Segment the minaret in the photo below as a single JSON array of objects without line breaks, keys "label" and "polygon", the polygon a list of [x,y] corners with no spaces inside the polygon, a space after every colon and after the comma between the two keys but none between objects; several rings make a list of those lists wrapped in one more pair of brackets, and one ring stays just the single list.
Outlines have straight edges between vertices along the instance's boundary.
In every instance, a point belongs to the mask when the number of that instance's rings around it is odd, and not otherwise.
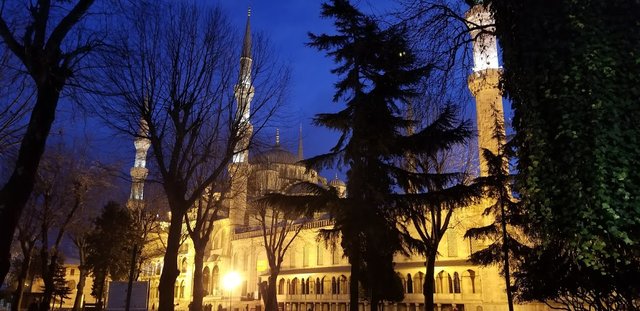
[{"label": "minaret", "polygon": [[299,128],[298,147],[298,152],[297,150],[298,161],[300,161],[304,160],[303,152],[303,148],[302,129],[302,125],[301,123]]},{"label": "minaret", "polygon": [[494,21],[488,8],[481,4],[473,6],[467,13],[466,17],[473,41],[473,54],[474,64],[473,71],[468,79],[468,85],[476,101],[476,106],[480,171],[480,176],[488,176],[488,165],[483,155],[483,150],[487,149],[497,154],[500,145],[504,143],[499,141],[495,138],[496,124],[504,125],[504,116],[501,92],[499,88],[499,82],[501,74],[501,69],[498,62],[498,54],[496,38],[493,33],[495,30]]},{"label": "minaret", "polygon": [[239,134],[240,139],[235,147],[233,159],[233,163],[229,165],[229,171],[231,178],[230,200],[229,213],[230,224],[234,227],[244,224],[244,218],[246,210],[247,194],[247,178],[249,173],[248,152],[249,143],[252,135],[253,128],[250,122],[250,105],[254,95],[254,88],[252,85],[251,68],[252,64],[251,51],[251,36],[250,21],[251,11],[249,7],[240,61],[240,69],[238,82],[233,90],[237,105],[236,119],[239,123]]},{"label": "minaret", "polygon": [[133,167],[131,168],[130,173],[132,180],[131,193],[126,206],[130,209],[140,208],[143,201],[143,197],[144,183],[148,174],[148,170],[146,167],[146,159],[148,150],[150,146],[150,140],[146,137],[148,134],[148,128],[147,123],[141,119],[139,133],[134,142],[136,153]]},{"label": "minaret", "polygon": [[247,19],[240,61],[240,69],[238,82],[234,88],[234,94],[237,105],[236,117],[239,123],[240,132],[239,133],[242,138],[236,146],[235,150],[236,152],[233,159],[234,164],[248,161],[248,146],[250,137],[251,137],[253,128],[250,122],[250,105],[254,95],[254,88],[252,85],[251,68],[252,64],[251,51],[252,44],[251,39],[250,20],[251,12],[250,7],[247,14]]}]

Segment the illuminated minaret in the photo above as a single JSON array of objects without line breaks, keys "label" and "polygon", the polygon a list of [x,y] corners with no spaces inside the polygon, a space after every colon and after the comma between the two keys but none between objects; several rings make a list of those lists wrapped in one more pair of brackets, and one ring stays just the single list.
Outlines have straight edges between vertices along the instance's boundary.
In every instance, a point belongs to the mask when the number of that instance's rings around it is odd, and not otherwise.
[{"label": "illuminated minaret", "polygon": [[150,146],[150,142],[147,137],[148,131],[147,123],[143,119],[140,123],[139,135],[135,139],[134,144],[136,151],[134,166],[131,168],[130,173],[132,180],[131,192],[127,204],[128,208],[132,209],[140,207],[143,201],[144,195],[143,191],[144,189],[144,183],[148,174],[148,170],[146,167],[146,159],[148,150]]},{"label": "illuminated minaret", "polygon": [[477,122],[480,171],[480,176],[488,176],[488,166],[483,156],[483,150],[488,149],[496,155],[501,144],[494,136],[496,124],[504,125],[504,116],[501,92],[499,88],[499,82],[501,74],[501,69],[498,62],[498,54],[495,32],[494,21],[488,8],[480,4],[474,6],[467,12],[466,17],[473,42],[473,54],[474,64],[473,71],[468,79],[468,85],[476,101]]},{"label": "illuminated minaret", "polygon": [[251,11],[249,8],[248,13],[240,61],[240,69],[238,82],[233,90],[237,105],[236,117],[239,122],[239,133],[240,139],[236,145],[234,151],[233,162],[229,167],[229,172],[232,180],[231,189],[232,196],[229,208],[229,218],[232,226],[236,226],[244,224],[244,217],[246,209],[247,193],[247,178],[249,173],[248,152],[248,147],[252,134],[253,128],[250,122],[250,105],[254,95],[254,88],[252,85],[251,68],[252,64],[251,51],[251,36],[250,21]]}]

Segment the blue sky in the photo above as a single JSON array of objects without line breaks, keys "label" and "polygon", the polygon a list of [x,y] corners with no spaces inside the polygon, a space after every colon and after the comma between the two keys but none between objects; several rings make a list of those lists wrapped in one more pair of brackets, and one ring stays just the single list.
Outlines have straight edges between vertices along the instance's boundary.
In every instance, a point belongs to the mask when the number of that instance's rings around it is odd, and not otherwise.
[{"label": "blue sky", "polygon": [[[332,20],[320,18],[321,1],[301,0],[252,0],[209,0],[212,5],[219,5],[229,16],[233,24],[239,29],[243,29],[246,21],[247,7],[251,6],[251,23],[252,31],[264,33],[269,39],[281,59],[290,65],[292,72],[291,90],[286,107],[287,118],[280,131],[282,143],[293,151],[297,142],[298,126],[302,123],[305,157],[311,156],[327,152],[338,139],[335,133],[311,125],[311,119],[316,113],[338,111],[342,105],[331,102],[334,93],[333,84],[337,78],[329,72],[336,65],[322,53],[305,45],[308,40],[307,32],[320,33],[333,32]],[[372,1],[353,1],[365,12],[381,13],[393,6],[394,1],[375,1],[375,7]]]}]

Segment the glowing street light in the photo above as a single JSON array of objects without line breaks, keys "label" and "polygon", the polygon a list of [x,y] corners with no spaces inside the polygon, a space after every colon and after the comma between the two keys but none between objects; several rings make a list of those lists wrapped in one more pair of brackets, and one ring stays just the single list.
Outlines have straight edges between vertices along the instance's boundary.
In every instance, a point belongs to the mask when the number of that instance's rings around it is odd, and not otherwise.
[{"label": "glowing street light", "polygon": [[231,271],[224,275],[222,279],[223,287],[228,291],[229,295],[229,307],[228,311],[231,311],[231,302],[233,290],[240,285],[241,281],[241,277],[240,274],[234,271]]}]

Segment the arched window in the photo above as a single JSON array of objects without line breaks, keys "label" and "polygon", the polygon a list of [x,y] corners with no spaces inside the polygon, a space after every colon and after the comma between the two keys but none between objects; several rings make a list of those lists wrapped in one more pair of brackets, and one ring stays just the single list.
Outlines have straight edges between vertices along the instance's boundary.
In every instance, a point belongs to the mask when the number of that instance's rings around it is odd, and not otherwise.
[{"label": "arched window", "polygon": [[327,277],[323,277],[322,282],[323,282],[322,287],[323,294],[330,293],[330,290],[332,286],[332,284],[331,280]]},{"label": "arched window", "polygon": [[217,293],[219,290],[219,269],[217,265],[213,267],[212,274],[212,279],[211,283],[212,293]]},{"label": "arched window", "polygon": [[445,284],[444,280],[446,272],[442,271],[437,275],[435,282],[437,284],[435,285],[436,291],[436,293],[444,293]]},{"label": "arched window", "polygon": [[285,293],[285,281],[284,279],[280,279],[278,287],[278,294],[280,295],[284,295]]},{"label": "arched window", "polygon": [[348,284],[347,286],[348,282],[346,276],[342,275],[341,275],[339,279],[339,288],[338,293],[341,294],[347,294]]},{"label": "arched window", "polygon": [[420,272],[419,272],[415,274],[413,279],[414,287],[414,293],[423,293],[424,281],[424,273]]},{"label": "arched window", "polygon": [[454,272],[453,283],[453,292],[456,293],[461,293],[460,286],[460,278],[458,273],[456,272]]},{"label": "arched window", "polygon": [[462,274],[462,292],[465,293],[479,293],[480,291],[479,282],[478,277],[475,271],[469,269]]},{"label": "arched window", "polygon": [[316,278],[315,288],[314,292],[317,294],[322,294],[322,287],[321,282],[319,278]]},{"label": "arched window", "polygon": [[453,284],[451,275],[447,273],[448,287],[448,293],[453,293]]},{"label": "arched window", "polygon": [[290,292],[288,292],[292,295],[294,295],[298,294],[298,290],[297,292],[298,286],[298,280],[299,279],[295,278],[291,281]]},{"label": "arched window", "polygon": [[311,294],[310,289],[314,287],[310,286],[310,283],[313,283],[313,281],[310,277],[306,279],[308,280],[307,281],[305,287],[306,285],[305,292],[306,290],[306,294]]},{"label": "arched window", "polygon": [[181,265],[181,271],[182,273],[186,273],[187,271],[187,261],[186,257],[184,258],[183,259]]},{"label": "arched window", "polygon": [[337,292],[337,285],[335,277],[332,277],[331,283],[332,289],[331,293],[334,294],[338,293]]},{"label": "arched window", "polygon": [[162,268],[162,264],[161,262],[157,262],[156,267],[155,273],[156,275],[160,275],[161,273]]},{"label": "arched window", "polygon": [[205,267],[203,271],[202,281],[203,285],[204,294],[205,296],[210,294],[210,272],[209,267]]},{"label": "arched window", "polygon": [[413,293],[413,283],[412,279],[411,274],[408,273],[407,276],[407,282],[406,293]]},{"label": "arched window", "polygon": [[307,293],[305,291],[306,287],[306,281],[303,277],[301,280],[301,291],[300,291],[303,295]]}]

